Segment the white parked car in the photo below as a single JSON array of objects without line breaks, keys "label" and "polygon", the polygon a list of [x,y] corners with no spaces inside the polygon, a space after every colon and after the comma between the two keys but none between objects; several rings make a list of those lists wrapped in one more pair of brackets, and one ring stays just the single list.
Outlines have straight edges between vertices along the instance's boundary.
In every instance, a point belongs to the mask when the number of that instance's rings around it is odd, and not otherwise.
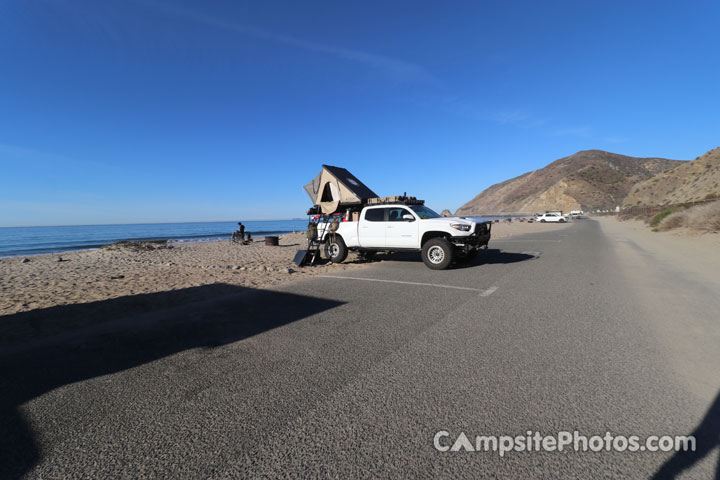
[{"label": "white parked car", "polygon": [[544,223],[547,222],[563,223],[567,222],[567,218],[564,216],[557,213],[545,213],[536,217],[536,221]]}]

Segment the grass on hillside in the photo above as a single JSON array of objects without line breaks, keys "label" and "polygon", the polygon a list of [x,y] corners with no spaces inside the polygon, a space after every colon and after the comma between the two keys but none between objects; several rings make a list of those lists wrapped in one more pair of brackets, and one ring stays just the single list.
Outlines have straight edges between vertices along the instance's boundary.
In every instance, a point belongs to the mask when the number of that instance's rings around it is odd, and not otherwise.
[{"label": "grass on hillside", "polygon": [[650,219],[649,223],[651,227],[657,227],[665,218],[674,213],[678,211],[683,209],[683,207],[675,206],[677,207],[673,207],[667,208],[655,215]]},{"label": "grass on hillside", "polygon": [[682,227],[701,232],[720,232],[720,201],[716,201],[708,204],[695,206],[688,209],[683,209],[671,213],[665,216],[658,225],[658,230],[665,231]]}]

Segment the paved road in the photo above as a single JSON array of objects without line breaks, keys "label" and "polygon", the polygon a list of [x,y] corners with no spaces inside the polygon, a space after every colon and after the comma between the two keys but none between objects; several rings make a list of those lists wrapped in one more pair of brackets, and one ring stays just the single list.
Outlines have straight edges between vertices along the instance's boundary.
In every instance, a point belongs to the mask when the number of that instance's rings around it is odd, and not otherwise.
[{"label": "paved road", "polygon": [[[616,237],[604,234],[598,222],[587,219],[547,232],[491,242],[491,250],[473,266],[436,273],[417,260],[399,257],[333,277],[307,279],[275,290],[253,291],[236,287],[197,287],[196,296],[208,299],[154,311],[135,310],[86,335],[21,351],[0,353],[2,438],[0,442],[0,476],[37,478],[168,477],[177,478],[374,477],[437,478],[649,478],[672,454],[616,452],[510,452],[502,458],[493,452],[438,452],[433,446],[434,434],[445,429],[451,442],[459,435],[518,435],[576,430],[585,435],[685,435],[698,428],[700,448],[718,446],[720,407],[714,391],[720,387],[718,351],[701,339],[717,339],[720,300],[712,289],[689,289],[683,273],[668,265],[657,266]],[[684,478],[719,478],[716,451],[675,459],[662,474],[691,465]],[[701,332],[694,337],[703,359],[682,360],[692,343],[672,348],[673,320]],[[112,315],[117,304],[62,307],[58,315]],[[656,318],[664,300],[686,316]],[[160,298],[144,297],[139,305],[173,304],[171,292]],[[633,251],[643,259],[627,269]],[[682,306],[699,302],[705,307],[682,310]]]}]

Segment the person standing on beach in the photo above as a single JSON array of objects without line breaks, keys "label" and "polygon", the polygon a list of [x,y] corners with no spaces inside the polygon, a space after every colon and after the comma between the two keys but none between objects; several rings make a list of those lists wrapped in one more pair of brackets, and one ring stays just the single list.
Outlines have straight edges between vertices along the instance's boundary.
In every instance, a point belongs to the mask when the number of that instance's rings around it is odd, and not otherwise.
[{"label": "person standing on beach", "polygon": [[238,230],[240,234],[241,240],[243,243],[245,239],[245,226],[240,222],[238,222],[239,229]]}]

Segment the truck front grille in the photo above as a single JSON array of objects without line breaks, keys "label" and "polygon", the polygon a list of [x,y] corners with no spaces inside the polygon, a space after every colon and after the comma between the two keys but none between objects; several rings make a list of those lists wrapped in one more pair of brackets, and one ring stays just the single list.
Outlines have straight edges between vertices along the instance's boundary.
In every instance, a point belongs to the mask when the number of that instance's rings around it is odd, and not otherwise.
[{"label": "truck front grille", "polygon": [[489,233],[489,228],[487,223],[478,223],[476,225],[474,233],[479,236],[486,235]]}]

